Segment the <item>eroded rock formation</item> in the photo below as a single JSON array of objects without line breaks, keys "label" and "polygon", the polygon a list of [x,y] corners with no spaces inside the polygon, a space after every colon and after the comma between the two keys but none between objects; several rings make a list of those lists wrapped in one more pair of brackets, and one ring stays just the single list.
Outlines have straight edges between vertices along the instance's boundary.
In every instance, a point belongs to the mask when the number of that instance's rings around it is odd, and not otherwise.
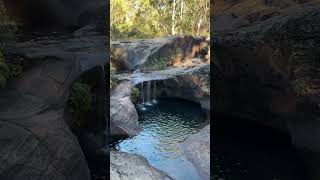
[{"label": "eroded rock formation", "polygon": [[110,179],[115,180],[125,180],[138,179],[159,180],[171,180],[172,178],[167,175],[163,172],[151,166],[143,156],[135,154],[130,154],[123,152],[119,152],[111,151],[110,156]]},{"label": "eroded rock formation", "polygon": [[198,170],[200,174],[203,179],[210,179],[210,129],[210,125],[207,125],[207,126],[200,130],[198,133],[190,135],[181,145],[183,149],[184,153],[187,157],[194,165]]},{"label": "eroded rock formation", "polygon": [[306,154],[306,160],[311,168],[310,174],[313,179],[319,179],[318,169],[314,167],[320,154],[320,149],[318,141],[320,137],[319,131],[320,127],[318,122],[319,116],[319,79],[320,75],[319,71],[320,13],[320,7],[318,2],[312,1],[298,5],[292,1],[288,1],[288,6],[281,5],[269,2],[264,5],[261,1],[257,9],[253,9],[248,6],[249,1],[239,1],[231,6],[218,0],[212,23],[217,25],[212,29],[215,36],[213,42],[214,56],[214,71],[215,113],[231,113],[237,117],[244,117],[281,130],[287,133],[292,139],[293,145]]},{"label": "eroded rock formation", "polygon": [[[117,70],[127,70],[132,71],[137,69],[146,70],[151,70],[152,66],[156,64],[163,63],[160,61],[166,61],[169,59],[174,60],[170,63],[179,63],[185,58],[191,58],[195,57],[199,54],[201,49],[208,45],[210,43],[205,41],[205,38],[197,38],[190,36],[167,36],[169,37],[164,37],[152,39],[148,39],[132,41],[119,41],[115,41],[111,42],[113,50],[111,61]],[[164,62],[165,64],[171,62]]]},{"label": "eroded rock formation", "polygon": [[[26,66],[22,75],[9,81],[8,86],[4,89],[0,89],[0,116],[1,160],[0,179],[63,179],[86,180],[90,179],[91,175],[88,166],[89,158],[95,157],[95,153],[99,153],[97,148],[101,148],[106,140],[97,137],[102,136],[107,124],[105,115],[106,109],[106,90],[104,66],[107,62],[108,58],[105,48],[106,37],[103,34],[78,38],[69,34],[63,37],[57,37],[56,35],[36,36],[31,39],[24,40],[18,39],[16,43],[7,44],[4,51],[7,57],[13,58],[18,57],[22,58]],[[90,119],[95,131],[83,131],[78,138],[72,133],[70,125],[68,122],[70,117],[66,108],[71,84],[83,74],[88,72],[94,74],[95,79],[98,83],[96,94],[99,98],[96,102],[95,112],[98,113]]]}]

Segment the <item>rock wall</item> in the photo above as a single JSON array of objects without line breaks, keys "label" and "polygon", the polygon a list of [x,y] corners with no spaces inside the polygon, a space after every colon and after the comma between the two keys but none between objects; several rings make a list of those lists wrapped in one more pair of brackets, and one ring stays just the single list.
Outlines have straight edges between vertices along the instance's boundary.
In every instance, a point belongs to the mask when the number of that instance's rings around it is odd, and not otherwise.
[{"label": "rock wall", "polygon": [[310,173],[313,179],[319,179],[318,169],[314,167],[319,156],[320,152],[317,141],[320,137],[318,133],[320,128],[317,122],[319,117],[318,83],[319,75],[319,54],[320,7],[318,2],[304,3],[300,5],[291,2],[285,8],[273,3],[259,4],[265,8],[250,9],[248,1],[239,1],[223,10],[222,1],[217,1],[216,12],[213,22],[217,27],[212,29],[215,36],[213,42],[214,55],[215,93],[215,113],[231,113],[236,116],[246,118],[278,129],[287,133],[292,139],[292,143],[304,154],[313,154],[305,156],[310,169]]},{"label": "rock wall", "polygon": [[[106,141],[103,137],[106,124],[106,90],[104,65],[108,62],[108,57],[105,47],[105,35],[94,35],[77,38],[70,36],[62,38],[54,35],[46,38],[42,38],[37,36],[30,40],[8,43],[4,50],[6,56],[12,58],[20,57],[26,66],[21,76],[9,81],[8,86],[0,91],[0,112],[1,134],[0,151],[1,157],[0,179],[64,179],[87,180],[92,178],[88,167],[92,166],[92,162],[106,165],[99,162],[105,160],[101,158],[99,150]],[[95,77],[97,84],[96,95],[100,97],[96,102],[96,108],[97,115],[91,118],[92,126],[76,136],[72,132],[68,122],[69,117],[66,108],[71,84],[83,74],[88,72]]]}]

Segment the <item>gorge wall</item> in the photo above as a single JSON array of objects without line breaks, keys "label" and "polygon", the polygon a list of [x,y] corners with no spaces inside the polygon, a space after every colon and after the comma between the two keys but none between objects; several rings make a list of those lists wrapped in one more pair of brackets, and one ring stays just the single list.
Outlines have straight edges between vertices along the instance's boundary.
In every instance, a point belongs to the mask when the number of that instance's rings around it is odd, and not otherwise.
[{"label": "gorge wall", "polygon": [[319,163],[320,147],[318,141],[320,137],[320,127],[318,121],[320,108],[319,104],[320,52],[319,46],[320,38],[320,7],[318,1],[306,1],[302,2],[285,0],[279,1],[256,1],[244,0],[242,1],[216,1],[212,12],[214,17],[212,21],[215,25],[212,29],[214,36],[212,43],[214,51],[214,89],[214,110],[216,114],[224,114],[232,112],[234,116],[248,119],[280,130],[287,133],[291,138],[295,147],[299,149],[309,168],[312,179],[319,179],[319,171],[315,164]]}]

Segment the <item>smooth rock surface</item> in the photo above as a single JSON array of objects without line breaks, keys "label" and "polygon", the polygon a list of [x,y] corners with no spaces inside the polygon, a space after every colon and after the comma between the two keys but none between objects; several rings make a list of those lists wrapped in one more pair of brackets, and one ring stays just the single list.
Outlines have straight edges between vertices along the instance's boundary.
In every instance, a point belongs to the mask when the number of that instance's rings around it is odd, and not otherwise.
[{"label": "smooth rock surface", "polygon": [[132,136],[138,134],[141,129],[140,125],[138,121],[138,114],[136,109],[130,98],[131,94],[131,91],[133,87],[132,83],[129,81],[122,81],[111,90],[110,95],[110,124],[111,128],[110,133],[111,136],[128,136],[126,135]]},{"label": "smooth rock surface", "polygon": [[[20,77],[10,80],[6,88],[0,90],[0,167],[0,179],[6,180],[45,179],[87,180],[91,178],[87,162],[77,139],[68,126],[65,111],[71,84],[82,74],[97,67],[104,76],[104,71],[103,66],[107,61],[107,52],[103,49],[98,47],[104,47],[105,36],[96,36],[77,38],[72,39],[72,37],[60,39],[54,36],[45,40],[38,37],[33,40],[8,45],[5,50],[6,54],[11,57],[19,56],[23,58],[25,63],[29,64]],[[105,117],[104,105],[99,109],[102,109],[103,117]],[[99,96],[105,96],[105,88]],[[105,124],[105,118],[101,119],[104,122],[100,124]]]},{"label": "smooth rock surface", "polygon": [[181,147],[182,147],[184,153],[191,162],[192,162],[199,172],[199,173],[204,180],[206,180],[210,179],[210,125],[207,125],[207,126],[200,130],[198,133],[190,135],[185,141],[181,143]]},{"label": "smooth rock surface", "polygon": [[141,179],[148,180],[170,180],[173,178],[171,178],[163,172],[151,166],[143,156],[135,154],[130,154],[123,152],[111,151],[110,154],[110,179],[115,180],[126,180]]},{"label": "smooth rock surface", "polygon": [[320,56],[319,42],[320,38],[320,5],[318,1],[309,1],[301,2],[288,0],[288,4],[284,4],[259,2],[259,8],[248,7],[248,0],[240,1],[225,2],[219,1],[220,5],[224,2],[225,6],[220,6],[213,10],[214,17],[212,21],[217,26],[213,29],[214,39],[213,47],[216,60],[214,64],[215,90],[215,113],[227,114],[252,120],[265,125],[270,126],[286,133],[291,137],[293,143],[302,153],[309,152],[313,157],[305,155],[307,163],[310,167],[312,179],[319,179],[319,166],[313,166],[318,163],[320,151],[318,144],[320,137],[318,132],[320,127],[318,122],[320,113],[319,88],[320,77],[318,60]]}]

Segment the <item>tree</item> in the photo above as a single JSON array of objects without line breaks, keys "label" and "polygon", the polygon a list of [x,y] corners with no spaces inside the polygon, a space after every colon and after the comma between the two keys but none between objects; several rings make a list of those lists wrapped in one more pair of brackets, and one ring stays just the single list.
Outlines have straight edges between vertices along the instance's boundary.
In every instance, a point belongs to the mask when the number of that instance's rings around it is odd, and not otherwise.
[{"label": "tree", "polygon": [[110,32],[112,39],[143,38],[149,38],[177,34],[200,35],[209,36],[210,14],[209,10],[210,0],[110,0],[110,21],[111,25]]}]

